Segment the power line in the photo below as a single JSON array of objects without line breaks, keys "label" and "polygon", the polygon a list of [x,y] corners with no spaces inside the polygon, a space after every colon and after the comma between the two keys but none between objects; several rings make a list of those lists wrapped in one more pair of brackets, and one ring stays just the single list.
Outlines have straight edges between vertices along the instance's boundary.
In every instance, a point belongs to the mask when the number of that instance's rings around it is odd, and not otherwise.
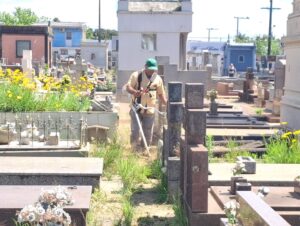
[{"label": "power line", "polygon": [[273,5],[273,0],[270,0],[270,7],[263,7],[260,9],[268,9],[269,11],[269,24],[268,39],[268,46],[267,55],[270,56],[271,54],[271,47],[272,31],[272,16],[273,10],[279,10],[282,8],[274,8]]}]

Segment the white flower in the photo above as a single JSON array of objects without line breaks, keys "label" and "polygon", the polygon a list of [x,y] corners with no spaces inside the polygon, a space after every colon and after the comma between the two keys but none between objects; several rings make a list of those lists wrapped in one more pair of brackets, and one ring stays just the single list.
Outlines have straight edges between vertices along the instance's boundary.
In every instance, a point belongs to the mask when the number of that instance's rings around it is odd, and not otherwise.
[{"label": "white flower", "polygon": [[268,194],[270,191],[271,190],[267,187],[260,187],[258,190],[258,191],[257,195],[262,198],[267,195],[268,195]]}]

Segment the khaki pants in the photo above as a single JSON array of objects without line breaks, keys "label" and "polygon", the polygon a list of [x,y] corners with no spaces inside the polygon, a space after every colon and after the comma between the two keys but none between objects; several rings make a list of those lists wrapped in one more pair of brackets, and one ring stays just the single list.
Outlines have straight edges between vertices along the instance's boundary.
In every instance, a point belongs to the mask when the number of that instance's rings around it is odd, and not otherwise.
[{"label": "khaki pants", "polygon": [[[152,142],[153,131],[154,119],[154,114],[144,114],[138,113],[139,118],[141,123],[145,138],[148,146],[150,146]],[[141,140],[140,142],[139,137],[140,139],[140,133],[138,123],[134,112],[131,108],[129,115],[130,113],[131,121],[131,132],[130,141],[132,146],[136,148],[140,143],[142,147],[145,147],[143,141]]]}]

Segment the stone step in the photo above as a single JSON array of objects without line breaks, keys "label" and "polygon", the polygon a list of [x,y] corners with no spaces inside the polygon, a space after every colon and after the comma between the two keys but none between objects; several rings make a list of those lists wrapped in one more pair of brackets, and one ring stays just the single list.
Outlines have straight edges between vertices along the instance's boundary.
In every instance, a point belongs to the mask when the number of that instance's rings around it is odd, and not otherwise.
[{"label": "stone step", "polygon": [[103,172],[103,159],[99,158],[88,158],[66,157],[62,158],[58,157],[0,157],[0,185],[89,185],[95,188],[100,186],[100,178]]},{"label": "stone step", "polygon": [[[0,222],[7,226],[13,226],[17,225],[12,221],[17,219],[16,215],[16,211],[19,211],[26,206],[30,204],[33,204],[37,201],[42,189],[46,190],[50,190],[55,188],[57,186],[0,186]],[[72,220],[72,225],[81,226],[85,226],[86,213],[87,213],[89,209],[92,190],[92,186],[69,186],[66,187],[68,191],[71,195],[74,202],[72,205],[67,205],[64,209],[70,216]]]}]

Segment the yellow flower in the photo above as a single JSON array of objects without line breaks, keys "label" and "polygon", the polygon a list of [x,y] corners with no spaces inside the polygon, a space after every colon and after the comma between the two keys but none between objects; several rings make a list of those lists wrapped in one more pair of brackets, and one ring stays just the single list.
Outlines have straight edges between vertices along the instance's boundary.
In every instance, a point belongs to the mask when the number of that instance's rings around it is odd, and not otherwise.
[{"label": "yellow flower", "polygon": [[289,137],[285,134],[284,134],[280,137],[283,139],[287,139]]},{"label": "yellow flower", "polygon": [[8,97],[11,98],[13,95],[10,93],[8,93]]},{"label": "yellow flower", "polygon": [[288,132],[283,135],[289,136],[292,135],[292,132]]},{"label": "yellow flower", "polygon": [[296,139],[292,139],[292,143],[296,143],[298,141]]},{"label": "yellow flower", "polygon": [[300,135],[300,130],[296,130],[295,132],[294,130],[294,135]]},{"label": "yellow flower", "polygon": [[18,95],[17,98],[19,100],[23,99],[22,98],[22,97]]}]

